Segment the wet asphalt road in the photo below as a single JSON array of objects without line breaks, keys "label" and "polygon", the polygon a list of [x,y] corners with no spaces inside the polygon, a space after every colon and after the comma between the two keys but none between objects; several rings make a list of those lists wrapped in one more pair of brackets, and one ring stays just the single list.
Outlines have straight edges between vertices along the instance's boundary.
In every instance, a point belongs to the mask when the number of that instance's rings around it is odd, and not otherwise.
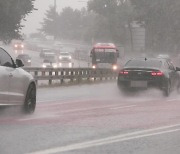
[{"label": "wet asphalt road", "polygon": [[162,96],[162,92],[154,89],[133,93],[127,96],[123,96],[116,86],[116,82],[112,83],[107,83],[67,87],[45,88],[38,89],[37,98],[37,105],[36,112],[32,115],[23,115],[19,107],[3,109],[0,112],[0,154],[24,154],[28,153],[35,154],[57,153],[68,154],[155,154],[180,154],[180,96],[175,91],[167,98]]}]

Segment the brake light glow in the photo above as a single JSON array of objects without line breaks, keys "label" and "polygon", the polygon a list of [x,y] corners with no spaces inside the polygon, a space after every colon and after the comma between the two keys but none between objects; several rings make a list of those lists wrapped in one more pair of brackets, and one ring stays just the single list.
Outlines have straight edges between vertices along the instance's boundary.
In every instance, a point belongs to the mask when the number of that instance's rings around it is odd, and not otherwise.
[{"label": "brake light glow", "polygon": [[151,75],[154,76],[163,76],[163,72],[159,71],[157,72],[151,72]]},{"label": "brake light glow", "polygon": [[130,73],[127,71],[121,71],[120,74],[128,75]]}]

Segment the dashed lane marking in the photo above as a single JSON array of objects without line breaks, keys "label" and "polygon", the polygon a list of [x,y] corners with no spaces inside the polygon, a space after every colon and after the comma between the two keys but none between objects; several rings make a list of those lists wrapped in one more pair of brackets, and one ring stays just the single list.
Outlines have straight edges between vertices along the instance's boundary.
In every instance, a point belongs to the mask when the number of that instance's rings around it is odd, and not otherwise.
[{"label": "dashed lane marking", "polygon": [[135,107],[138,105],[128,105],[130,106],[125,106],[110,108],[113,110],[122,109]]}]

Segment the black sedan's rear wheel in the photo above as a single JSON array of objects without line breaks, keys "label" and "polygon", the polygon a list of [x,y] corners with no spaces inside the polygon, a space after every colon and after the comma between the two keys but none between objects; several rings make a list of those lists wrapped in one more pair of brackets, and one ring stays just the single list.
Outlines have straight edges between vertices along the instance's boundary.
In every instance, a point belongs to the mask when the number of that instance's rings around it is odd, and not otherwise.
[{"label": "black sedan's rear wheel", "polygon": [[180,94],[180,82],[178,82],[177,89],[177,93]]},{"label": "black sedan's rear wheel", "polygon": [[33,84],[31,84],[28,89],[25,100],[24,105],[24,109],[25,113],[31,114],[32,113],[35,111],[36,103],[36,86]]},{"label": "black sedan's rear wheel", "polygon": [[166,87],[166,89],[164,89],[164,96],[168,97],[170,94],[171,89],[171,85],[169,81],[168,80]]}]

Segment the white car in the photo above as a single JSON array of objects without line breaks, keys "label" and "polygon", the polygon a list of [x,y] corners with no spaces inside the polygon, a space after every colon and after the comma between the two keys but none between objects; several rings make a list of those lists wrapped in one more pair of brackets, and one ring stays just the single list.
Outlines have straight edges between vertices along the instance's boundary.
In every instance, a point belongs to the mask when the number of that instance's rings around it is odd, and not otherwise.
[{"label": "white car", "polygon": [[36,83],[32,75],[27,72],[20,67],[24,66],[21,60],[17,59],[15,63],[14,61],[10,55],[2,48],[0,48],[0,106],[4,106],[19,105],[23,106],[23,110],[27,113],[33,113],[35,109],[36,105]]},{"label": "white car", "polygon": [[66,52],[60,52],[59,56],[59,60],[67,62],[65,61],[69,61],[68,62],[72,60],[72,57],[70,53]]},{"label": "white car", "polygon": [[73,67],[72,58],[71,54],[67,52],[61,52],[59,55],[59,67],[67,67],[72,68]]},{"label": "white car", "polygon": [[45,59],[43,62],[42,67],[45,68],[57,68],[58,66],[58,65],[55,59],[48,59],[50,60]]}]

